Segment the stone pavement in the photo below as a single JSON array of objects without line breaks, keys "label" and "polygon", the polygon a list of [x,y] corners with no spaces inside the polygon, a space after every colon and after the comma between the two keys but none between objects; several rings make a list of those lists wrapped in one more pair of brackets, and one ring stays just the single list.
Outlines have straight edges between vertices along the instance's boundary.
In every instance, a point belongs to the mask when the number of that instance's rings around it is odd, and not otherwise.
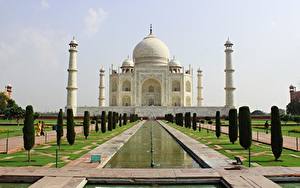
[{"label": "stone pavement", "polygon": [[[111,139],[100,145],[86,154],[79,158],[67,164],[64,168],[73,167],[95,168],[103,168],[106,164],[114,155],[136,132],[145,122],[146,121],[141,121],[132,127],[128,129],[119,135],[114,137]],[[93,154],[100,154],[101,156],[101,163],[91,163],[90,161],[92,153]]]},{"label": "stone pavement", "polygon": [[[23,136],[15,136],[17,137],[12,137],[8,138],[8,153],[12,153],[23,150],[24,148],[23,140]],[[39,145],[44,144],[48,142],[51,142],[56,140],[56,131],[48,131],[45,136],[36,136],[35,139],[35,145]],[[7,140],[5,139],[0,139],[0,153],[7,153],[6,144]],[[76,126],[75,128],[75,132],[77,133],[81,133],[83,130],[82,126]],[[64,134],[65,136],[67,131],[65,128],[64,130]]]},{"label": "stone pavement", "polygon": [[94,182],[115,184],[122,183],[157,184],[161,183],[168,184],[199,183],[208,182],[213,183],[222,182],[229,187],[240,188],[245,188],[249,187],[254,188],[271,187],[281,187],[267,178],[289,178],[293,177],[299,180],[300,172],[300,167],[260,167],[244,168],[240,170],[236,170],[214,169],[210,168],[202,169],[126,169],[115,169],[105,168],[101,169],[91,168],[80,168],[76,167],[70,168],[60,168],[60,169],[40,167],[0,167],[0,181],[7,180],[13,181],[14,179],[25,182],[36,182],[30,186],[31,188],[44,187],[51,188],[84,187],[87,181]]},{"label": "stone pavement", "polygon": [[194,158],[201,164],[205,167],[216,168],[229,168],[234,167],[232,164],[233,161],[228,158],[222,154],[213,149],[212,149],[207,146],[188,136],[174,128],[171,127],[162,121],[158,121],[173,137],[175,139],[180,143],[183,148],[189,151],[188,153]]},{"label": "stone pavement", "polygon": [[[300,151],[300,139],[296,137],[284,136],[283,137],[283,148],[288,149],[289,149],[296,151]],[[252,140],[255,141],[267,144],[270,144],[271,142],[271,133],[267,134],[263,132],[256,131],[252,131]],[[214,125],[202,124],[201,126],[202,128],[211,130],[215,131],[215,127]],[[222,126],[221,128],[221,132],[225,134],[228,134],[229,130],[228,131],[228,126]]]}]

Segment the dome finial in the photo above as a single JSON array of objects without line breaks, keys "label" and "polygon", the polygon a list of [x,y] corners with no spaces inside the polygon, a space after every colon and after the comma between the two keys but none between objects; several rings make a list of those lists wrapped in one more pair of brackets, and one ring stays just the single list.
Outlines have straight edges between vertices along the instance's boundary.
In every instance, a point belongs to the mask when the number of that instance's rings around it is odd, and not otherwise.
[{"label": "dome finial", "polygon": [[152,24],[150,24],[150,35],[152,35]]}]

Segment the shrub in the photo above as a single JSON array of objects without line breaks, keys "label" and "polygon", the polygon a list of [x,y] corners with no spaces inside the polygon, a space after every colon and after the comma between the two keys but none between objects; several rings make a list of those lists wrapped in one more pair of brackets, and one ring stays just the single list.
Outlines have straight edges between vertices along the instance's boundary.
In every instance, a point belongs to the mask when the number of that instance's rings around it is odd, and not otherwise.
[{"label": "shrub", "polygon": [[101,132],[104,133],[106,132],[106,111],[102,111],[101,118]]},{"label": "shrub", "polygon": [[127,125],[127,113],[124,113],[123,116],[123,125]]},{"label": "shrub", "polygon": [[117,124],[116,117],[117,113],[115,112],[113,112],[112,115],[112,128],[115,129],[116,127],[116,122]]},{"label": "shrub", "polygon": [[238,137],[238,132],[237,115],[237,109],[230,109],[229,112],[229,136],[230,142],[234,144],[235,140],[236,141]]},{"label": "shrub", "polygon": [[[197,117],[196,113],[193,113],[192,126],[193,130],[195,131],[197,128]],[[199,125],[199,127],[200,127],[200,126]]]},{"label": "shrub", "polygon": [[248,149],[251,147],[252,139],[252,131],[251,124],[250,111],[248,106],[244,106],[239,108],[239,138],[240,144],[244,149]]},{"label": "shrub", "polygon": [[178,122],[181,127],[183,127],[183,113],[179,113],[179,115],[177,116],[179,116],[178,120],[180,121]]},{"label": "shrub", "polygon": [[282,151],[283,144],[283,140],[281,128],[281,124],[280,119],[279,110],[277,106],[272,106],[271,111],[271,143],[272,151],[276,161],[278,160],[281,155]]},{"label": "shrub", "polygon": [[113,115],[112,111],[109,111],[108,114],[108,131],[112,131],[112,127],[113,125],[112,126],[113,122]]},{"label": "shrub", "polygon": [[83,127],[85,139],[87,139],[88,135],[89,135],[90,123],[90,115],[88,111],[85,111],[84,114]]},{"label": "shrub", "polygon": [[35,138],[34,121],[34,116],[33,107],[30,105],[29,104],[26,108],[24,123],[23,131],[23,135],[24,149],[28,151],[28,162],[32,161],[31,160],[30,155],[30,151],[33,147],[35,143]]},{"label": "shrub", "polygon": [[96,133],[99,132],[99,116],[95,116],[95,121],[94,119],[95,125],[95,131]]},{"label": "shrub", "polygon": [[217,138],[219,138],[221,134],[221,126],[220,115],[220,111],[217,111],[216,114],[216,129],[215,133]]},{"label": "shrub", "polygon": [[73,145],[75,141],[75,136],[76,134],[74,129],[75,123],[74,124],[73,110],[71,109],[67,109],[67,140],[70,145]]},{"label": "shrub", "polygon": [[122,125],[122,114],[119,114],[119,127],[123,126]]},{"label": "shrub", "polygon": [[63,135],[63,113],[62,109],[60,109],[57,120],[56,130],[57,146],[59,146],[60,149],[61,142],[61,138]]}]

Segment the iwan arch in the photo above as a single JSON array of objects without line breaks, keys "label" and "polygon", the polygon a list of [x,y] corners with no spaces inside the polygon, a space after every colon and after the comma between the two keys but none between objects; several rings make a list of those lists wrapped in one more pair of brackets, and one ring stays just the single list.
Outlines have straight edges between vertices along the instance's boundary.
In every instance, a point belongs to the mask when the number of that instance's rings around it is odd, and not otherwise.
[{"label": "iwan arch", "polygon": [[[135,113],[141,116],[162,116],[167,113],[187,112],[185,111],[195,112],[200,116],[207,116],[214,115],[218,109],[223,114],[227,114],[228,110],[234,106],[234,97],[233,74],[234,70],[232,66],[231,58],[232,48],[233,44],[227,39],[225,46],[226,59],[225,68],[225,105],[217,107],[202,106],[203,102],[202,91],[202,72],[199,68],[197,72],[197,106],[192,106],[193,102],[193,90],[194,86],[193,79],[193,69],[190,67],[186,70],[175,57],[170,58],[169,50],[165,43],[156,37],[152,32],[152,28],[150,26],[150,33],[140,42],[136,45],[133,51],[132,59],[126,58],[122,63],[121,68],[116,68],[112,65],[109,71],[109,97],[107,99],[104,95],[105,91],[104,78],[105,71],[102,67],[100,71],[98,107],[77,107],[77,64],[76,60],[77,50],[77,42],[73,39],[70,44],[69,78],[67,90],[68,92],[67,108],[72,108],[76,115],[82,115],[85,110],[89,111],[93,114],[99,114],[103,110],[108,111],[110,110],[122,113]],[[108,106],[105,106],[105,100],[108,99]]]}]

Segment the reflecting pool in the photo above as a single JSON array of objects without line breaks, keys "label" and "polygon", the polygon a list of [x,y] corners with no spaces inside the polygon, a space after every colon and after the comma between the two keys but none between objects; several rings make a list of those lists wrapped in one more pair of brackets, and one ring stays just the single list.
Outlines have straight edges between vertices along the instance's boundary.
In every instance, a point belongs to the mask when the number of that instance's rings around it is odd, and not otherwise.
[{"label": "reflecting pool", "polygon": [[106,165],[105,168],[199,168],[200,166],[172,137],[158,122],[154,121],[147,121],[142,126],[129,140],[113,157]]}]

